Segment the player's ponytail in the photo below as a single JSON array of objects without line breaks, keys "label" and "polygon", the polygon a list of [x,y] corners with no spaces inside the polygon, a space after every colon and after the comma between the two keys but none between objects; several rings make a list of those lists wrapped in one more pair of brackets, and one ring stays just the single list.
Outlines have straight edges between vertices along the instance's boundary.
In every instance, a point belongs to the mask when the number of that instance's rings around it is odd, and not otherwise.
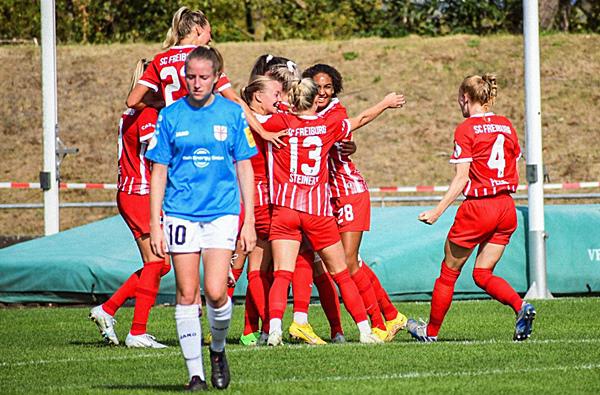
[{"label": "player's ponytail", "polygon": [[130,93],[136,85],[139,80],[150,63],[151,62],[145,59],[140,59],[137,63],[134,71],[132,75],[130,83],[129,92]]},{"label": "player's ponytail", "polygon": [[270,76],[274,79],[278,81],[282,84],[283,91],[289,94],[289,92],[293,84],[299,83],[302,77],[298,69],[296,64],[291,60],[287,60],[284,64],[279,64],[270,68],[266,75]]},{"label": "player's ponytail", "polygon": [[205,28],[209,21],[201,10],[194,11],[184,6],[176,11],[172,19],[172,24],[167,33],[162,45],[163,49],[166,49],[178,44],[186,36],[190,33],[195,26],[199,26]]},{"label": "player's ponytail", "polygon": [[460,86],[459,91],[460,94],[466,94],[471,101],[480,103],[482,105],[487,109],[493,105],[497,96],[496,74],[486,73],[482,76],[476,75],[469,76],[464,79]]},{"label": "player's ponytail", "polygon": [[302,112],[311,108],[318,94],[318,88],[315,82],[309,78],[303,78],[303,79],[292,83],[288,93],[289,100],[294,112]]},{"label": "player's ponytail", "polygon": [[224,63],[223,58],[219,51],[215,48],[207,45],[202,45],[197,47],[192,51],[188,54],[185,63],[185,67],[187,68],[190,61],[194,59],[202,59],[207,60],[212,62],[213,73],[219,77],[223,71],[224,67]]}]

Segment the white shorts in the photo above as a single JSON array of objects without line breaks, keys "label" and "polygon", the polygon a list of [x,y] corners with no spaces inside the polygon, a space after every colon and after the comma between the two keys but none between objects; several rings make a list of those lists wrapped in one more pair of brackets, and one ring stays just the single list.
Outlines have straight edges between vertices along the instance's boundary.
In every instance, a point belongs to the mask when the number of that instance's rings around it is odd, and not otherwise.
[{"label": "white shorts", "polygon": [[165,237],[169,252],[174,253],[183,253],[198,252],[204,249],[208,249],[212,248],[219,249],[235,250],[238,231],[238,226],[239,216],[235,215],[226,215],[218,218],[210,222],[196,222],[170,216],[164,215],[163,226]]}]

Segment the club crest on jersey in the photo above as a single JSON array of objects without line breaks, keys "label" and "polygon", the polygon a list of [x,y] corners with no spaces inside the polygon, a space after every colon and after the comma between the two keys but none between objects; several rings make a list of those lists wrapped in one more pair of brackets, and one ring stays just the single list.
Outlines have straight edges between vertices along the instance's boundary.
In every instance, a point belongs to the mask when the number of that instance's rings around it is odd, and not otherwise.
[{"label": "club crest on jersey", "polygon": [[455,158],[459,158],[462,152],[462,148],[455,142],[454,156]]},{"label": "club crest on jersey", "polygon": [[217,141],[225,141],[227,138],[227,126],[218,125],[214,125],[213,130],[214,136]]}]

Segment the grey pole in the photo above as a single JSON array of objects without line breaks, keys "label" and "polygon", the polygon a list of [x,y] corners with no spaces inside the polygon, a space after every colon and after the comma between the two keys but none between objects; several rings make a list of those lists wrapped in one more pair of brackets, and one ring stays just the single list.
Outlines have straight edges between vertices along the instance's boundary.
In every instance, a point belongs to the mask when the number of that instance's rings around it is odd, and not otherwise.
[{"label": "grey pole", "polygon": [[57,106],[56,61],[55,16],[55,0],[41,0],[41,30],[42,80],[43,114],[43,130],[44,152],[43,170],[40,174],[40,182],[44,191],[44,221],[45,235],[56,234],[59,230],[59,186],[57,178],[56,155],[56,131],[58,123]]},{"label": "grey pole", "polygon": [[530,282],[528,291],[525,297],[529,299],[543,299],[553,297],[547,288],[546,273],[546,261],[544,213],[544,204],[542,146],[541,114],[540,66],[539,33],[538,0],[523,0],[524,24],[524,55],[526,146],[527,156],[526,175],[528,183],[528,246],[529,274]]}]

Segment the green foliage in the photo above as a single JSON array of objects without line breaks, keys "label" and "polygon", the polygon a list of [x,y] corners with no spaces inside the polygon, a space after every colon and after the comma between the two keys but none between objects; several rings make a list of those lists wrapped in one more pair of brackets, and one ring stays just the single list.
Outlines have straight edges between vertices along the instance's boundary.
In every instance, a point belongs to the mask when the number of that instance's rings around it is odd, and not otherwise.
[{"label": "green foliage", "polygon": [[[486,34],[501,32],[520,33],[522,28],[522,0],[344,0],[192,0],[188,1],[156,0],[115,0],[111,1],[79,0],[56,0],[57,38],[60,43],[105,43],[110,42],[161,41],[170,25],[172,14],[182,5],[203,10],[211,22],[215,39],[221,41],[304,39],[337,39],[366,36],[398,37],[409,34],[430,35],[442,35],[455,33]],[[0,39],[40,37],[40,0],[5,0],[0,3]],[[600,2],[587,0],[568,0],[556,17],[563,29],[575,32],[600,32]]]},{"label": "green foliage", "polygon": [[359,55],[358,53],[354,51],[349,51],[351,52],[345,52],[342,54],[345,61],[351,61],[356,59],[360,56]]}]

